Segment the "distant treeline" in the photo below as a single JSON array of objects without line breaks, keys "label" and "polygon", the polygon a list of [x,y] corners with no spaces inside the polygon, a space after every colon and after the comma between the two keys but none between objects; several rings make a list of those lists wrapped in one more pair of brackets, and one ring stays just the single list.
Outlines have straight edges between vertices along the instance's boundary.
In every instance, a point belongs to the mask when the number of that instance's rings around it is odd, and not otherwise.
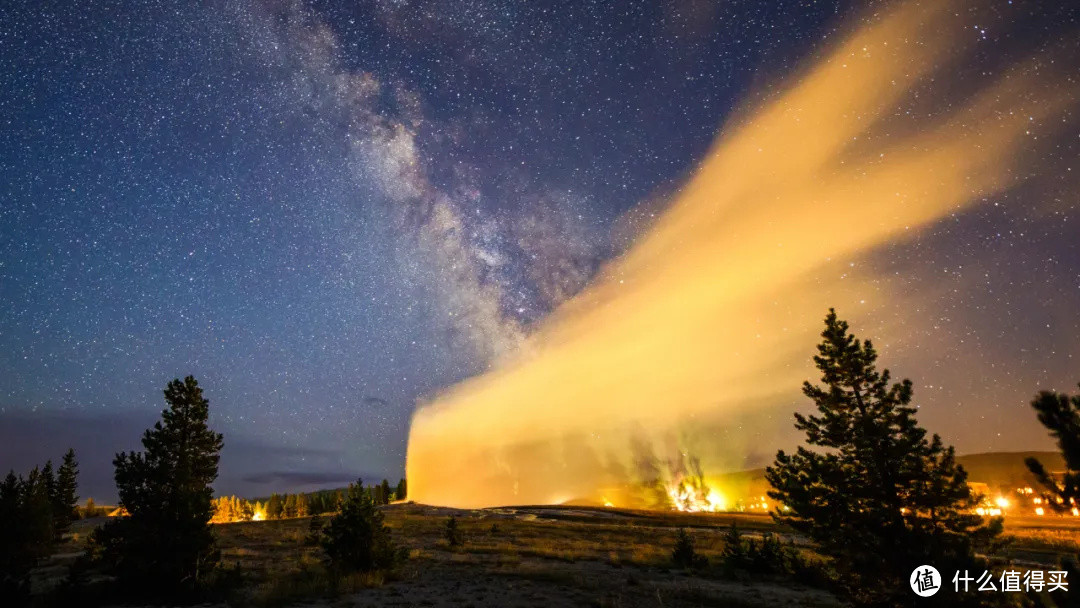
[{"label": "distant treeline", "polygon": [[76,509],[78,464],[73,450],[69,449],[55,473],[51,459],[41,467],[34,467],[25,477],[10,471],[0,484],[0,588],[0,598],[19,601],[29,595],[29,573],[39,559],[49,556],[78,516]]},{"label": "distant treeline", "polygon": [[[214,514],[210,523],[223,523],[239,521],[304,517],[339,511],[347,495],[347,488],[338,488],[305,493],[272,494],[268,497],[248,499],[231,496],[222,496],[214,499]],[[406,499],[407,493],[407,482],[403,478],[393,487],[385,478],[381,483],[365,487],[361,490],[377,505],[385,505],[393,501]]]}]

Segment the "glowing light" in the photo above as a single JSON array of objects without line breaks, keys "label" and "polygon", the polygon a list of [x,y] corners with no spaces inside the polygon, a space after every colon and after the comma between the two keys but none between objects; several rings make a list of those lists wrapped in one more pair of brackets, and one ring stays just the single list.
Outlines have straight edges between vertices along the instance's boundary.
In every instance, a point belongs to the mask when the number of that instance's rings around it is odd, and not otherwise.
[{"label": "glowing light", "polygon": [[1035,510],[1035,514],[1038,516],[1043,516],[1045,512],[1043,508],[1038,506]]},{"label": "glowing light", "polygon": [[[708,470],[734,470],[778,428],[770,409],[791,403],[803,381],[813,375],[807,355],[817,339],[822,313],[831,305],[842,311],[867,310],[858,303],[870,292],[883,301],[905,298],[860,271],[854,261],[1011,186],[1015,176],[1024,175],[1031,120],[1047,124],[1075,101],[1067,80],[1048,70],[1005,65],[979,89],[951,100],[949,88],[928,86],[969,55],[952,2],[900,2],[820,52],[821,58],[770,91],[765,102],[735,114],[696,172],[658,213],[650,226],[637,225],[641,234],[589,286],[542,321],[514,358],[497,361],[489,372],[459,384],[418,408],[412,420],[406,457],[410,496],[416,502],[464,507],[543,503],[555,494],[595,498],[599,488],[641,486],[639,455],[627,439],[640,429],[650,450],[689,429],[701,434],[737,421],[743,432],[727,434],[706,457]],[[896,330],[915,335],[918,315],[901,325],[884,323],[873,337],[885,344]],[[913,122],[906,108],[914,96],[943,110]],[[655,506],[651,485],[647,496],[619,498],[620,504]],[[668,490],[677,504],[709,506],[704,496],[689,500]]]},{"label": "glowing light", "polygon": [[266,516],[265,512],[262,510],[255,510],[252,517],[252,521],[261,521],[265,520]]},{"label": "glowing light", "polygon": [[1075,516],[1080,516],[1080,509],[1073,507],[1071,510],[1072,515]]},{"label": "glowing light", "polygon": [[1009,501],[1003,497],[999,497],[995,500],[995,504],[1002,510],[1007,509],[1010,505]]},{"label": "glowing light", "polygon": [[725,501],[722,495],[714,489],[709,491],[708,495],[706,497],[706,501],[708,505],[708,510],[713,512],[725,510],[726,506]]},{"label": "glowing light", "polygon": [[610,501],[606,498],[602,498],[604,507],[615,507],[615,505]]},{"label": "glowing light", "polygon": [[716,489],[710,489],[704,493],[688,484],[680,482],[671,485],[666,489],[673,508],[680,511],[689,512],[716,512],[725,510],[726,504],[722,495]]}]

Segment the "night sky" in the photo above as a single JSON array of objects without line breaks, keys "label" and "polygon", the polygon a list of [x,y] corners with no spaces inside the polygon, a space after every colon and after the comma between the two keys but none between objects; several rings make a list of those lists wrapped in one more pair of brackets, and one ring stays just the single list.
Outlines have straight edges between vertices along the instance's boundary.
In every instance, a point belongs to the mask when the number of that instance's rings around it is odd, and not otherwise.
[{"label": "night sky", "polygon": [[[770,93],[783,77],[872,10],[859,3],[677,0],[645,2],[359,1],[127,2],[45,3],[16,0],[0,5],[0,463],[21,471],[72,446],[81,454],[83,498],[112,499],[112,453],[133,447],[164,406],[161,391],[173,377],[196,376],[211,402],[211,426],[226,436],[219,492],[247,494],[342,485],[357,476],[395,479],[403,474],[409,418],[417,402],[492,366],[628,244],[635,222],[660,204],[696,166],[728,119]],[[1027,403],[1038,388],[1071,389],[1080,379],[1080,211],[1077,182],[1080,135],[1071,112],[1056,124],[1031,124],[1031,138],[1040,138],[1038,170],[1016,186],[864,260],[891,288],[920,295],[917,306],[890,309],[895,324],[917,316],[934,335],[913,335],[882,355],[884,364],[915,380],[924,422],[963,452],[1049,448]],[[1043,53],[1073,80],[1080,75],[1075,46],[1060,46],[1080,25],[1069,3],[1002,1],[963,9],[984,72],[1015,48]],[[957,75],[958,89],[980,71]]]}]

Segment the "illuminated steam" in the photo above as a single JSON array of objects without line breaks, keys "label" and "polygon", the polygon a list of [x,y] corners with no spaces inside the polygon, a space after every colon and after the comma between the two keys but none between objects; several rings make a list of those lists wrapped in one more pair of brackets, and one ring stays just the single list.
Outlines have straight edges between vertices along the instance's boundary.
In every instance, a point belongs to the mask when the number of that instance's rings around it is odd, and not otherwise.
[{"label": "illuminated steam", "polygon": [[[529,338],[519,358],[450,389],[415,414],[409,440],[407,468],[411,497],[419,502],[461,506],[563,502],[578,499],[637,505],[649,504],[649,468],[665,477],[677,472],[695,440],[706,445],[707,466],[738,468],[749,448],[766,449],[759,432],[733,430],[736,422],[767,431],[790,424],[790,415],[823,316],[829,305],[858,318],[861,301],[894,297],[851,265],[862,255],[1012,185],[1025,168],[1017,165],[1031,123],[1058,115],[1070,99],[1045,70],[1032,69],[1039,59],[995,73],[973,92],[939,91],[937,85],[971,50],[957,47],[968,25],[948,3],[906,4],[858,29],[768,99],[725,128],[711,152],[649,231],[580,294],[564,304]],[[906,110],[929,103],[938,113],[916,120]],[[785,406],[777,420],[764,421],[777,405]]]}]

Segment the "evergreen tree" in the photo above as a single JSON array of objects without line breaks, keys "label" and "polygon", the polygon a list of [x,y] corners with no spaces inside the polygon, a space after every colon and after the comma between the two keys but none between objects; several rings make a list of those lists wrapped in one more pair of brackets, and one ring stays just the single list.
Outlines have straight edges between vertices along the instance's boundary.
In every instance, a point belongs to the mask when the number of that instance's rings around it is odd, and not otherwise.
[{"label": "evergreen tree", "polygon": [[57,485],[56,478],[51,460],[47,460],[40,472],[39,482],[41,483],[41,490],[44,494],[48,502],[50,515],[53,515],[53,510],[56,505],[57,489]]},{"label": "evergreen tree", "polygon": [[373,502],[371,494],[364,491],[362,480],[349,486],[341,511],[330,520],[323,530],[322,546],[328,558],[330,567],[335,573],[362,572],[393,567],[403,556],[392,541],[389,530],[383,523],[383,515]]},{"label": "evergreen tree", "polygon": [[50,553],[56,537],[52,512],[52,495],[55,490],[55,481],[50,461],[41,469],[35,468],[31,470],[26,480],[21,483],[22,490],[20,506],[20,514],[16,522],[24,527],[25,531],[24,541],[26,544],[24,548],[34,561]]},{"label": "evergreen tree", "polygon": [[[870,341],[861,342],[848,333],[848,325],[830,309],[815,362],[822,375],[823,387],[804,382],[803,393],[817,405],[817,415],[795,414],[797,428],[806,433],[807,443],[822,449],[816,452],[800,447],[795,455],[779,452],[774,463],[765,474],[774,489],[768,493],[790,511],[774,511],[774,518],[809,536],[832,561],[838,573],[841,593],[856,605],[892,605],[911,600],[908,578],[917,566],[931,563],[941,572],[979,569],[973,548],[1001,533],[1000,519],[987,524],[972,512],[978,501],[966,484],[966,471],[955,462],[953,447],[945,447],[936,434],[930,440],[916,422],[910,379],[892,385],[888,370],[876,371],[877,354]],[[922,603],[954,604],[979,599],[978,594],[956,594],[948,587]]]},{"label": "evergreen tree", "polygon": [[383,479],[380,485],[381,504],[386,505],[390,503],[391,497],[391,488],[389,483],[387,479]]},{"label": "evergreen tree", "polygon": [[59,537],[69,530],[71,522],[77,519],[77,504],[78,500],[77,489],[78,464],[76,460],[74,450],[69,448],[63,458],[62,463],[58,470],[52,497],[52,506],[55,532]]},{"label": "evergreen tree", "polygon": [[694,540],[683,527],[677,530],[675,545],[672,552],[672,562],[678,567],[688,569],[699,569],[708,566],[708,561],[706,557],[697,553]]},{"label": "evergreen tree", "polygon": [[1066,469],[1060,480],[1054,478],[1036,458],[1030,457],[1025,460],[1026,465],[1044,487],[1061,502],[1053,500],[1049,501],[1050,506],[1059,511],[1065,511],[1080,503],[1080,394],[1071,396],[1048,391],[1041,391],[1030,404],[1036,411],[1039,420],[1050,432],[1063,456]]},{"label": "evergreen tree", "polygon": [[14,602],[22,602],[29,595],[28,574],[34,563],[34,557],[30,545],[29,530],[22,520],[24,514],[23,507],[26,488],[24,481],[11,470],[0,485],[0,533],[0,597],[5,597]]},{"label": "evergreen tree", "polygon": [[143,434],[142,442],[145,452],[118,453],[114,461],[116,482],[121,504],[130,516],[115,519],[103,528],[98,536],[106,566],[130,589],[136,588],[157,593],[174,594],[197,589],[218,564],[219,556],[209,522],[214,512],[211,483],[217,478],[222,436],[208,429],[209,405],[195,379],[189,375],[183,381],[173,380],[163,392],[168,406],[162,413],[162,419]]},{"label": "evergreen tree", "polygon": [[298,494],[295,503],[296,517],[306,517],[310,514],[308,504],[307,498],[305,494]]},{"label": "evergreen tree", "polygon": [[320,543],[324,526],[322,518],[318,515],[313,515],[309,521],[308,534],[305,540],[305,544],[315,546]]},{"label": "evergreen tree", "polygon": [[407,484],[405,478],[401,478],[398,483],[396,487],[395,494],[395,499],[399,501],[407,499]]},{"label": "evergreen tree", "polygon": [[85,517],[88,518],[95,517],[97,514],[97,508],[95,503],[92,498],[88,497],[86,502],[85,513]]},{"label": "evergreen tree", "polygon": [[254,516],[254,505],[246,499],[238,498],[237,501],[237,505],[240,519],[244,521],[251,521]]},{"label": "evergreen tree", "polygon": [[750,558],[745,544],[734,520],[733,521],[724,536],[724,545],[721,555],[721,561],[725,570],[729,573],[740,570],[746,570],[750,565]]},{"label": "evergreen tree", "polygon": [[291,518],[296,516],[296,496],[293,494],[287,494],[284,503],[283,513],[284,517]]},{"label": "evergreen tree", "polygon": [[273,493],[269,498],[266,509],[266,515],[268,519],[278,519],[282,517],[283,509],[283,504],[280,495]]},{"label": "evergreen tree", "polygon": [[456,517],[451,515],[446,522],[444,532],[444,536],[450,547],[457,547],[463,545],[464,541],[464,537],[463,532],[459,526]]}]

